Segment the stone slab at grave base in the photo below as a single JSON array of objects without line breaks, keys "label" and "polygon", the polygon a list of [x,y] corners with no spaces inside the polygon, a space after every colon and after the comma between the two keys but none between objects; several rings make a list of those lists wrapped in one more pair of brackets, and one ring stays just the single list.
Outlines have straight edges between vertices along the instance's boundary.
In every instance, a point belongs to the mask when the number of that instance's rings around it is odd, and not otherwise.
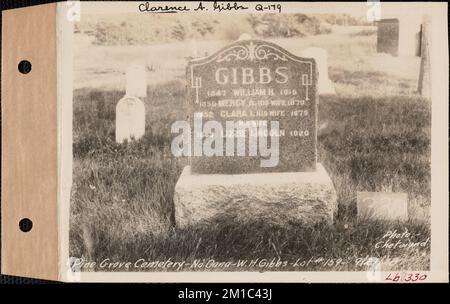
[{"label": "stone slab at grave base", "polygon": [[192,174],[190,166],[185,167],[176,185],[174,197],[176,223],[178,227],[200,224],[209,224],[223,217],[230,217],[239,222],[249,223],[256,220],[281,225],[290,221],[301,222],[307,226],[322,221],[332,222],[337,208],[337,196],[332,181],[322,165],[318,163],[316,172],[299,172],[265,173],[231,175],[221,174]]}]

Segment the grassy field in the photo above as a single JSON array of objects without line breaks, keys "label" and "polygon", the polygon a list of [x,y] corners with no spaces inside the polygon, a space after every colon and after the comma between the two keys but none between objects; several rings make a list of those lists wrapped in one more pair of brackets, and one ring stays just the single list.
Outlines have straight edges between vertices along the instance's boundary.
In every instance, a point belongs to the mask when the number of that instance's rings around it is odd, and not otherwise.
[{"label": "grassy field", "polygon": [[[319,224],[314,227],[303,227],[299,223],[291,222],[278,227],[261,221],[250,223],[238,223],[235,219],[225,217],[208,227],[191,227],[182,230],[174,226],[173,194],[175,184],[187,160],[173,157],[170,151],[170,126],[175,120],[184,119],[186,111],[184,72],[187,60],[182,43],[169,44],[147,48],[82,47],[85,53],[88,48],[93,57],[79,51],[75,59],[76,77],[94,80],[78,82],[75,87],[73,124],[74,140],[74,182],[71,199],[70,238],[70,255],[98,262],[107,258],[116,261],[134,261],[141,258],[151,261],[168,259],[191,262],[196,260],[235,261],[243,259],[277,259],[293,261],[300,259],[341,259],[349,262],[336,265],[313,263],[301,268],[288,267],[271,270],[365,270],[367,266],[358,262],[370,256],[386,259],[382,269],[425,270],[429,268],[429,246],[398,249],[382,249],[374,247],[388,231],[410,232],[410,242],[423,242],[429,237],[430,177],[430,140],[431,104],[416,95],[418,61],[414,58],[398,59],[375,53],[375,36],[368,30],[355,33],[314,36],[303,39],[279,39],[275,41],[289,50],[312,46],[322,46],[329,50],[330,77],[336,85],[337,96],[320,97],[319,112],[319,160],[330,174],[338,194],[339,212],[333,225]],[[149,72],[148,97],[144,100],[146,107],[146,135],[141,139],[126,146],[114,142],[115,104],[125,93],[118,85],[119,78],[123,78],[117,58],[129,58],[128,52],[152,64],[150,54],[165,54],[174,58],[166,67],[162,65]],[[356,219],[356,191],[398,191],[408,193],[410,219],[406,223],[377,221],[372,219]],[[210,49],[226,45],[225,41],[207,42]],[[241,270],[261,270],[253,266]],[[92,72],[102,70],[101,76]]]}]

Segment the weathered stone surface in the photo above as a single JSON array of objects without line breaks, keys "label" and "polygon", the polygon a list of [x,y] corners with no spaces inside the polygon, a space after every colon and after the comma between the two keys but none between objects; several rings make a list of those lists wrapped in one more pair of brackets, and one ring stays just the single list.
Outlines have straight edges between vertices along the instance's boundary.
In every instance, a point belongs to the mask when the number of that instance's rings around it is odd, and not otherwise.
[{"label": "weathered stone surface", "polygon": [[399,56],[420,56],[420,38],[421,24],[422,20],[419,15],[413,14],[406,14],[399,17],[399,27],[398,52]]},{"label": "weathered stone surface", "polygon": [[[246,173],[314,171],[317,157],[316,141],[317,117],[317,71],[314,59],[297,57],[271,42],[244,39],[231,44],[207,58],[192,60],[187,67],[187,93],[191,118],[197,113],[202,113],[204,122],[217,120],[224,129],[227,122],[265,122],[271,132],[272,122],[279,122],[279,163],[275,166],[261,167],[261,154],[251,155],[238,156],[234,146],[235,156],[228,155],[225,143],[221,149],[221,155],[206,156],[202,155],[194,155],[192,159],[192,169],[193,173],[214,174],[237,174]],[[227,131],[222,141],[232,137]],[[201,135],[205,139],[210,135],[202,133]],[[269,137],[266,141],[271,142]],[[248,146],[248,135],[246,141]]]},{"label": "weathered stone surface", "polygon": [[387,220],[408,220],[407,193],[376,192],[357,192],[357,207],[358,217],[368,217]]},{"label": "weathered stone surface", "polygon": [[229,216],[236,218],[240,222],[256,220],[262,220],[281,225],[291,220],[301,222],[308,225],[321,221],[332,221],[337,208],[337,195],[331,180],[327,173],[321,164],[317,164],[317,170],[313,172],[296,172],[226,175],[218,174],[198,175],[192,174],[190,166],[185,167],[176,185],[174,194],[175,214],[177,225],[181,227],[198,224],[209,224],[220,217]]},{"label": "weathered stone surface", "polygon": [[124,97],[117,103],[116,108],[116,130],[115,128],[116,142],[118,143],[122,143],[126,140],[129,141],[133,139],[136,140],[140,139],[145,133],[145,106],[143,102],[137,98],[133,97]]},{"label": "weathered stone surface", "polygon": [[398,19],[393,18],[391,19],[382,19],[377,22],[377,53],[387,53],[393,56],[398,56],[399,46],[399,23]]}]

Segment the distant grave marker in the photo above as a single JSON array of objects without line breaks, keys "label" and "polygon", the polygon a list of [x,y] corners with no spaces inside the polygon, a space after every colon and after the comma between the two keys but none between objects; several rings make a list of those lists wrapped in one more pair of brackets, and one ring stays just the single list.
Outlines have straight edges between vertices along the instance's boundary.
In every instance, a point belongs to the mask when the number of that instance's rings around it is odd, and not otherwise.
[{"label": "distant grave marker", "polygon": [[382,19],[377,22],[377,53],[387,53],[393,56],[420,56],[421,49],[420,48],[421,26],[421,19],[417,16],[401,16],[398,18],[392,18]]},{"label": "distant grave marker", "polygon": [[133,97],[139,97],[139,98],[147,96],[147,87],[146,70],[144,65],[138,64],[134,64],[127,67],[126,73],[126,96]]},{"label": "distant grave marker", "polygon": [[[191,113],[203,113],[203,120],[214,120],[220,122],[225,127],[227,121],[249,121],[258,123],[262,121],[266,123],[266,132],[272,132],[270,120],[279,122],[279,163],[276,167],[260,167],[261,155],[247,155],[243,157],[226,157],[229,136],[224,137],[222,157],[214,157],[194,156],[192,163],[192,171],[196,173],[223,173],[227,174],[265,172],[283,172],[314,171],[316,164],[317,105],[316,92],[316,66],[311,58],[300,58],[289,53],[275,44],[258,40],[242,40],[234,43],[209,57],[192,61],[187,68],[188,97]],[[254,133],[258,132],[259,126],[253,126]]]},{"label": "distant grave marker", "polygon": [[[242,223],[255,220],[280,224],[296,221],[308,225],[323,221],[332,222],[337,206],[337,195],[330,177],[323,166],[317,162],[317,68],[314,59],[297,57],[274,43],[246,38],[234,42],[208,57],[190,61],[186,70],[188,111],[191,122],[183,122],[181,130],[190,129],[188,135],[180,134],[176,139],[193,138],[192,144],[172,143],[172,147],[183,147],[183,151],[191,151],[191,166],[185,167],[177,182],[174,195],[175,217],[178,227],[196,224],[207,224],[228,216]],[[264,162],[275,160],[268,165]]]},{"label": "distant grave marker", "polygon": [[358,217],[372,217],[377,219],[396,220],[408,220],[407,193],[372,192],[357,192],[357,203]]},{"label": "distant grave marker", "polygon": [[399,56],[420,56],[420,50],[421,24],[422,20],[419,15],[412,15],[407,14],[399,17],[399,50],[398,52]]},{"label": "distant grave marker", "polygon": [[239,40],[248,40],[252,39],[251,35],[247,33],[243,33],[243,35],[242,33],[238,39]]},{"label": "distant grave marker", "polygon": [[318,84],[318,94],[335,94],[335,90],[334,85],[329,78],[328,71],[328,54],[326,49],[315,47],[305,49],[302,53],[302,57],[309,58],[315,58],[319,75]]},{"label": "distant grave marker", "polygon": [[377,53],[387,53],[393,56],[398,56],[399,32],[399,23],[398,19],[391,18],[393,19],[382,19],[377,22]]},{"label": "distant grave marker", "polygon": [[116,143],[122,143],[127,140],[128,141],[133,139],[138,140],[144,135],[145,131],[145,107],[142,101],[135,97],[130,97],[126,96],[117,103],[116,108],[116,128],[115,132],[116,136]]},{"label": "distant grave marker", "polygon": [[197,41],[192,39],[191,41],[190,39],[190,46],[193,59],[194,58],[195,58],[199,57],[199,53],[197,43]]}]

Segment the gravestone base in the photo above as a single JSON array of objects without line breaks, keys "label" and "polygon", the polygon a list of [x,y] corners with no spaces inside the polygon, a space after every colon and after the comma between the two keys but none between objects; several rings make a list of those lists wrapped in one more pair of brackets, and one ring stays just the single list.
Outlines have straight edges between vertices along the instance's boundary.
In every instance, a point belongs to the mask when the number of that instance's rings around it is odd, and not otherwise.
[{"label": "gravestone base", "polygon": [[189,165],[185,167],[176,185],[174,194],[175,216],[177,226],[182,228],[191,225],[208,224],[225,217],[230,217],[240,223],[251,222],[256,220],[279,225],[292,221],[299,222],[305,225],[310,225],[323,221],[332,222],[334,215],[337,210],[337,196],[332,181],[322,165],[318,163],[316,172],[292,172],[230,175],[222,174],[193,174]]}]

